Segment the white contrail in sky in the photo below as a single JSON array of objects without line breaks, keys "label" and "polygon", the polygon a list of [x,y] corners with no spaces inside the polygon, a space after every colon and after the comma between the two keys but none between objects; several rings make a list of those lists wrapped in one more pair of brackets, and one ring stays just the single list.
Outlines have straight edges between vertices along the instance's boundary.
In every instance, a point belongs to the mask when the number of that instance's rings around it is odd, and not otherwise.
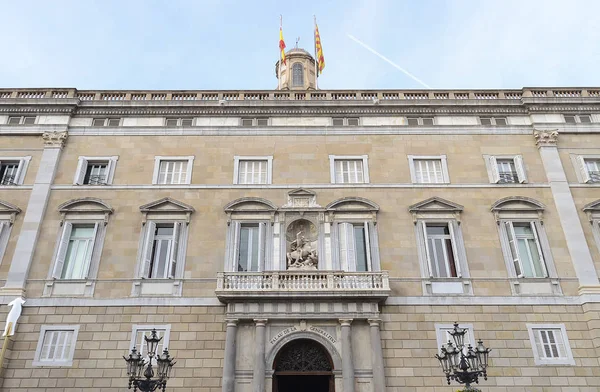
[{"label": "white contrail in sky", "polygon": [[394,67],[399,70],[412,79],[427,88],[431,90],[431,87],[421,80],[412,74],[384,56],[379,53],[378,52],[350,34],[347,34],[348,37],[366,49],[379,57]]}]

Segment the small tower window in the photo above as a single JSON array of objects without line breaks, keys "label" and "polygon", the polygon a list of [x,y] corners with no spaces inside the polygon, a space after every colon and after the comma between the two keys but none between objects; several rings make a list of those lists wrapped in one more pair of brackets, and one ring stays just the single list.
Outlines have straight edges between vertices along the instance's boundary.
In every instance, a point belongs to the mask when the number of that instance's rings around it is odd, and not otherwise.
[{"label": "small tower window", "polygon": [[304,78],[303,67],[301,63],[294,63],[292,67],[292,86],[295,87],[300,87],[304,85]]}]

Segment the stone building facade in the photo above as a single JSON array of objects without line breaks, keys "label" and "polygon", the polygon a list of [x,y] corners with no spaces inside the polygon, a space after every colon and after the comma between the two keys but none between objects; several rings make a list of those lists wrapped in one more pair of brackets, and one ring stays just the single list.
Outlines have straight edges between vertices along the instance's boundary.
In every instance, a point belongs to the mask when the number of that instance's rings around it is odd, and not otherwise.
[{"label": "stone building facade", "polygon": [[[5,305],[19,296],[26,300],[14,335],[6,341],[2,391],[126,391],[125,356],[154,327],[177,360],[167,391],[316,391],[372,392],[450,391],[435,356],[455,320],[467,327],[470,343],[480,338],[493,350],[485,391],[597,391],[600,387],[600,132],[600,88],[524,88],[520,90],[337,91],[315,90],[310,58],[301,50],[290,53],[282,91],[82,91],[74,89],[0,89],[0,298]],[[304,68],[294,74],[295,58]]]}]

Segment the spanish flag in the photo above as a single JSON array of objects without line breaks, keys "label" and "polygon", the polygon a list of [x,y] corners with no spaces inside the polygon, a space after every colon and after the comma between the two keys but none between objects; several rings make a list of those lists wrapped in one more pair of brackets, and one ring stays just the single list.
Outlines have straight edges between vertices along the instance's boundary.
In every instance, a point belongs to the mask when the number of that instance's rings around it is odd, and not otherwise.
[{"label": "spanish flag", "polygon": [[282,31],[282,27],[280,27],[279,47],[280,48],[281,56],[281,62],[284,64],[286,64],[285,50],[286,46],[284,40]]},{"label": "spanish flag", "polygon": [[325,66],[325,62],[322,47],[319,31],[315,19],[315,46],[318,68],[318,74],[322,74],[322,72]]}]

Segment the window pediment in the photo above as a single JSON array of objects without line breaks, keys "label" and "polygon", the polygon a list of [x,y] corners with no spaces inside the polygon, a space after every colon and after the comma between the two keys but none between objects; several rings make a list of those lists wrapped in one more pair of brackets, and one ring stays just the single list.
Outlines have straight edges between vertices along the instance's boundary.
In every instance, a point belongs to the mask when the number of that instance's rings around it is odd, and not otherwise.
[{"label": "window pediment", "polygon": [[144,205],[140,207],[140,210],[144,215],[143,223],[145,224],[148,219],[180,219],[185,216],[186,223],[189,224],[191,214],[195,211],[193,207],[187,204],[167,197],[161,199]]},{"label": "window pediment", "polygon": [[431,217],[439,218],[454,219],[460,224],[460,214],[464,208],[463,206],[445,199],[438,197],[433,197],[415,204],[414,204],[409,207],[409,211],[413,217],[413,222],[416,223],[418,219],[421,219]]},{"label": "window pediment", "polygon": [[332,202],[325,207],[329,211],[370,211],[377,212],[380,208],[377,204],[367,199],[358,197],[346,197]]},{"label": "window pediment", "polygon": [[277,211],[277,207],[273,203],[266,199],[255,197],[245,197],[243,198],[237,199],[227,204],[224,209],[227,215],[227,224],[230,225],[232,218],[245,219],[267,219],[273,222],[275,213]]},{"label": "window pediment", "polygon": [[531,198],[519,196],[514,196],[501,199],[497,201],[492,205],[491,209],[497,221],[503,218],[536,218],[541,221],[545,206],[540,202]]},{"label": "window pediment", "polygon": [[98,198],[86,197],[87,198],[73,199],[68,201],[60,205],[58,209],[62,216],[61,225],[67,219],[102,219],[106,225],[107,224],[109,215],[114,211],[107,203]]},{"label": "window pediment", "polygon": [[316,193],[312,191],[303,188],[299,188],[288,192],[287,197],[287,203],[281,208],[322,208],[316,201]]},{"label": "window pediment", "polygon": [[596,200],[596,201],[589,203],[584,206],[583,210],[586,214],[587,215],[590,222],[591,222],[596,219],[600,219],[600,200]]},{"label": "window pediment", "polygon": [[6,202],[0,200],[0,219],[4,218],[10,221],[11,225],[12,223],[13,225],[16,215],[21,212],[20,208],[10,203]]}]

